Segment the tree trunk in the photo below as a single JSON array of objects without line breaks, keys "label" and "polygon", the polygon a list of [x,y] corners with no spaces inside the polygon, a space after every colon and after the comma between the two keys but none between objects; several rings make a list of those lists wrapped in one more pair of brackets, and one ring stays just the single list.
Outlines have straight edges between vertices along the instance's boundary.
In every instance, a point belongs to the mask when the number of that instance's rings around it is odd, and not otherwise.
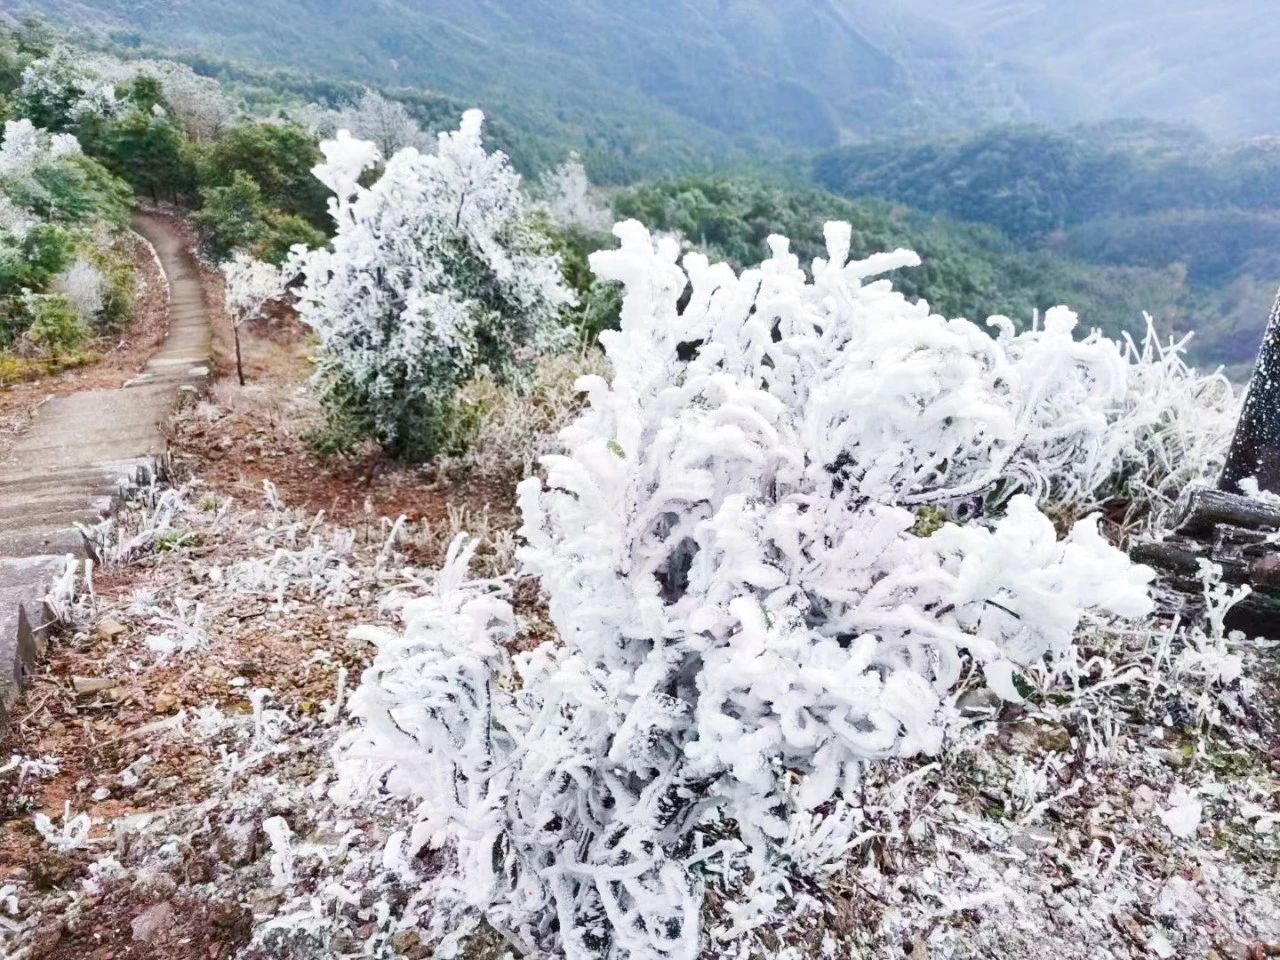
[{"label": "tree trunk", "polygon": [[1260,490],[1280,494],[1280,295],[1278,295],[1268,321],[1242,412],[1219,484],[1219,489],[1238,494],[1240,481],[1255,476]]},{"label": "tree trunk", "polygon": [[240,387],[247,385],[243,369],[239,325],[233,325],[233,333],[235,348],[237,374]]}]

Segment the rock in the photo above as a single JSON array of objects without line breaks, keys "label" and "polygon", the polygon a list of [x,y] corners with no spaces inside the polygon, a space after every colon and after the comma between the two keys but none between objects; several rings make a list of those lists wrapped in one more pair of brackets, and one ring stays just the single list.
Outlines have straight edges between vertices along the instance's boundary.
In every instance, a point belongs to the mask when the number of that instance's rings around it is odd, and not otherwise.
[{"label": "rock", "polygon": [[999,714],[1003,702],[999,696],[991,690],[986,688],[977,688],[965,692],[957,701],[957,706],[962,716],[969,718],[990,718]]},{"label": "rock", "polygon": [[403,953],[420,943],[420,939],[417,933],[413,930],[401,930],[393,935],[390,939],[390,943],[393,948],[399,952]]},{"label": "rock", "polygon": [[157,713],[169,713],[179,705],[180,701],[175,695],[168,693],[162,693],[156,696],[154,707]]},{"label": "rock", "polygon": [[102,640],[110,641],[114,640],[127,630],[126,626],[114,619],[109,618],[99,622],[95,628],[95,635]]},{"label": "rock", "polygon": [[1029,855],[1034,855],[1055,843],[1056,839],[1052,832],[1038,826],[1028,826],[1015,833],[1011,840],[1012,844]]},{"label": "rock", "polygon": [[414,930],[401,930],[391,937],[390,944],[397,954],[407,960],[419,960],[428,956],[428,951],[422,943],[419,934]]},{"label": "rock", "polygon": [[155,939],[174,923],[176,918],[172,908],[168,901],[160,901],[133,919],[131,928],[133,941],[148,942]]},{"label": "rock", "polygon": [[80,696],[86,696],[108,690],[115,686],[115,681],[109,678],[72,676],[71,681],[75,693]]}]

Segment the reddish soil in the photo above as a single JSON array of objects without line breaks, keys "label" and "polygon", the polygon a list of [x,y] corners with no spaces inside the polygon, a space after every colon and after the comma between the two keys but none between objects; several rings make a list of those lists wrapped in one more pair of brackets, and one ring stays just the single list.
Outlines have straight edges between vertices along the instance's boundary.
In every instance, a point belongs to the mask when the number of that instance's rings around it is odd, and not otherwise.
[{"label": "reddish soil", "polygon": [[[236,520],[200,533],[199,543],[152,554],[131,565],[102,567],[95,573],[96,612],[92,626],[56,642],[15,713],[16,722],[0,739],[0,756],[58,757],[58,772],[47,777],[0,776],[0,887],[11,881],[67,904],[57,917],[46,913],[32,941],[29,960],[136,958],[140,960],[215,960],[232,956],[247,943],[253,926],[245,891],[226,886],[226,851],[193,835],[171,869],[105,878],[72,909],[70,891],[83,887],[91,862],[124,842],[105,825],[128,816],[181,808],[205,800],[218,755],[212,743],[190,735],[170,736],[165,724],[210,703],[229,715],[251,712],[247,690],[269,686],[273,703],[294,715],[311,716],[334,694],[338,667],[346,667],[353,684],[371,653],[367,644],[348,639],[349,628],[371,619],[376,593],[348,605],[303,604],[283,615],[272,611],[272,599],[229,599],[207,572],[243,560],[253,549],[253,523]],[[454,483],[421,470],[390,465],[371,453],[350,462],[321,461],[303,439],[318,413],[304,386],[310,371],[308,333],[284,318],[242,330],[248,385],[242,389],[235,381],[229,322],[215,309],[215,378],[208,400],[180,412],[169,426],[175,473],[203,481],[192,497],[232,498],[250,513],[261,510],[265,480],[288,506],[326,512],[327,522],[351,528],[363,557],[377,552],[385,535],[384,519],[426,520],[445,529],[460,509],[487,511],[494,527],[511,528],[514,499],[509,479]],[[129,613],[138,590],[206,603],[207,649],[158,663],[147,647],[146,619]],[[55,380],[59,387],[100,385],[135,370],[164,332],[154,321],[164,307],[147,300],[141,320],[114,361]],[[31,816],[39,810],[60,825],[64,803],[95,820],[91,848],[60,854],[36,832]],[[400,549],[423,562],[437,561],[443,544],[437,535],[420,535]],[[524,584],[519,599],[532,623],[530,646],[541,628],[535,584]],[[135,936],[135,921],[159,905],[166,911],[157,933],[144,940]],[[5,396],[10,408],[54,385],[44,381]],[[221,303],[221,275],[207,268],[204,279],[209,303]],[[139,783],[123,785],[121,773],[137,768]]]}]

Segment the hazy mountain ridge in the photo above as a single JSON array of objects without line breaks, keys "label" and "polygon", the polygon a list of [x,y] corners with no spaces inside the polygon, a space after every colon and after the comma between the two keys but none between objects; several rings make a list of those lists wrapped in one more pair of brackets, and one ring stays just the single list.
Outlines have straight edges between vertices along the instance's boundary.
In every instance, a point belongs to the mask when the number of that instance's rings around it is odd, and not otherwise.
[{"label": "hazy mountain ridge", "polygon": [[1280,43],[1280,25],[1260,0],[1210,8],[1192,0],[1056,3],[1039,0],[957,0],[943,4],[914,0],[891,5],[865,0],[667,0],[639,5],[597,0],[192,0],[27,0],[17,8],[51,14],[81,26],[95,22],[148,41],[267,65],[313,70],[379,84],[425,87],[510,111],[539,109],[583,131],[609,118],[672,136],[713,133],[748,147],[769,143],[812,148],[903,131],[945,133],[991,123],[1026,120],[1056,123],[1136,115],[1196,124],[1219,136],[1246,136],[1275,130],[1268,59]]},{"label": "hazy mountain ridge", "polygon": [[820,147],[896,130],[958,129],[967,124],[1022,117],[1006,84],[981,70],[981,55],[954,30],[935,21],[908,26],[900,16],[871,4],[846,0],[696,0],[628,5],[592,0],[490,0],[486,2],[386,0],[371,3],[348,0],[178,0],[174,2],[107,0],[42,0],[25,6],[82,26],[97,22],[117,35],[272,66],[308,69],[379,84],[427,87],[495,108],[521,109],[537,102],[558,120],[585,127],[607,118],[631,117],[637,127],[697,135],[710,130],[738,143]]},{"label": "hazy mountain ridge", "polygon": [[1280,25],[1274,4],[1259,0],[1238,0],[1229,4],[1208,4],[1195,0],[1127,0],[1122,4],[1100,0],[1072,0],[1071,4],[1045,0],[949,0],[945,3],[917,3],[921,12],[940,19],[973,38],[994,57],[1002,73],[1015,82],[1039,119],[1091,121],[1120,116],[1139,116],[1194,124],[1217,136],[1238,137],[1277,132],[1272,60],[1280,41]]}]

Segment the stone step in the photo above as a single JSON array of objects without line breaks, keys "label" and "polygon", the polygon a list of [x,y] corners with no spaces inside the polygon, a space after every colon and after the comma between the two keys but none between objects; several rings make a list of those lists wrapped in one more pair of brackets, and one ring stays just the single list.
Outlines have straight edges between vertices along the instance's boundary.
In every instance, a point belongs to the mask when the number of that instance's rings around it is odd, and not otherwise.
[{"label": "stone step", "polygon": [[165,341],[142,373],[125,383],[126,389],[87,391],[51,399],[40,407],[28,431],[0,459],[0,731],[6,723],[20,684],[41,654],[50,616],[42,598],[65,568],[65,556],[83,556],[87,548],[75,524],[93,525],[114,509],[122,481],[144,482],[154,475],[166,449],[161,424],[183,396],[208,382],[212,341],[199,274],[176,233],[159,218],[138,214],[134,226],[151,240],[168,278],[170,329]]},{"label": "stone step", "polygon": [[51,626],[52,615],[44,603],[45,594],[65,569],[65,558],[54,556],[38,556],[27,558],[0,558],[0,731],[6,727],[10,711],[25,680],[44,651]]}]

